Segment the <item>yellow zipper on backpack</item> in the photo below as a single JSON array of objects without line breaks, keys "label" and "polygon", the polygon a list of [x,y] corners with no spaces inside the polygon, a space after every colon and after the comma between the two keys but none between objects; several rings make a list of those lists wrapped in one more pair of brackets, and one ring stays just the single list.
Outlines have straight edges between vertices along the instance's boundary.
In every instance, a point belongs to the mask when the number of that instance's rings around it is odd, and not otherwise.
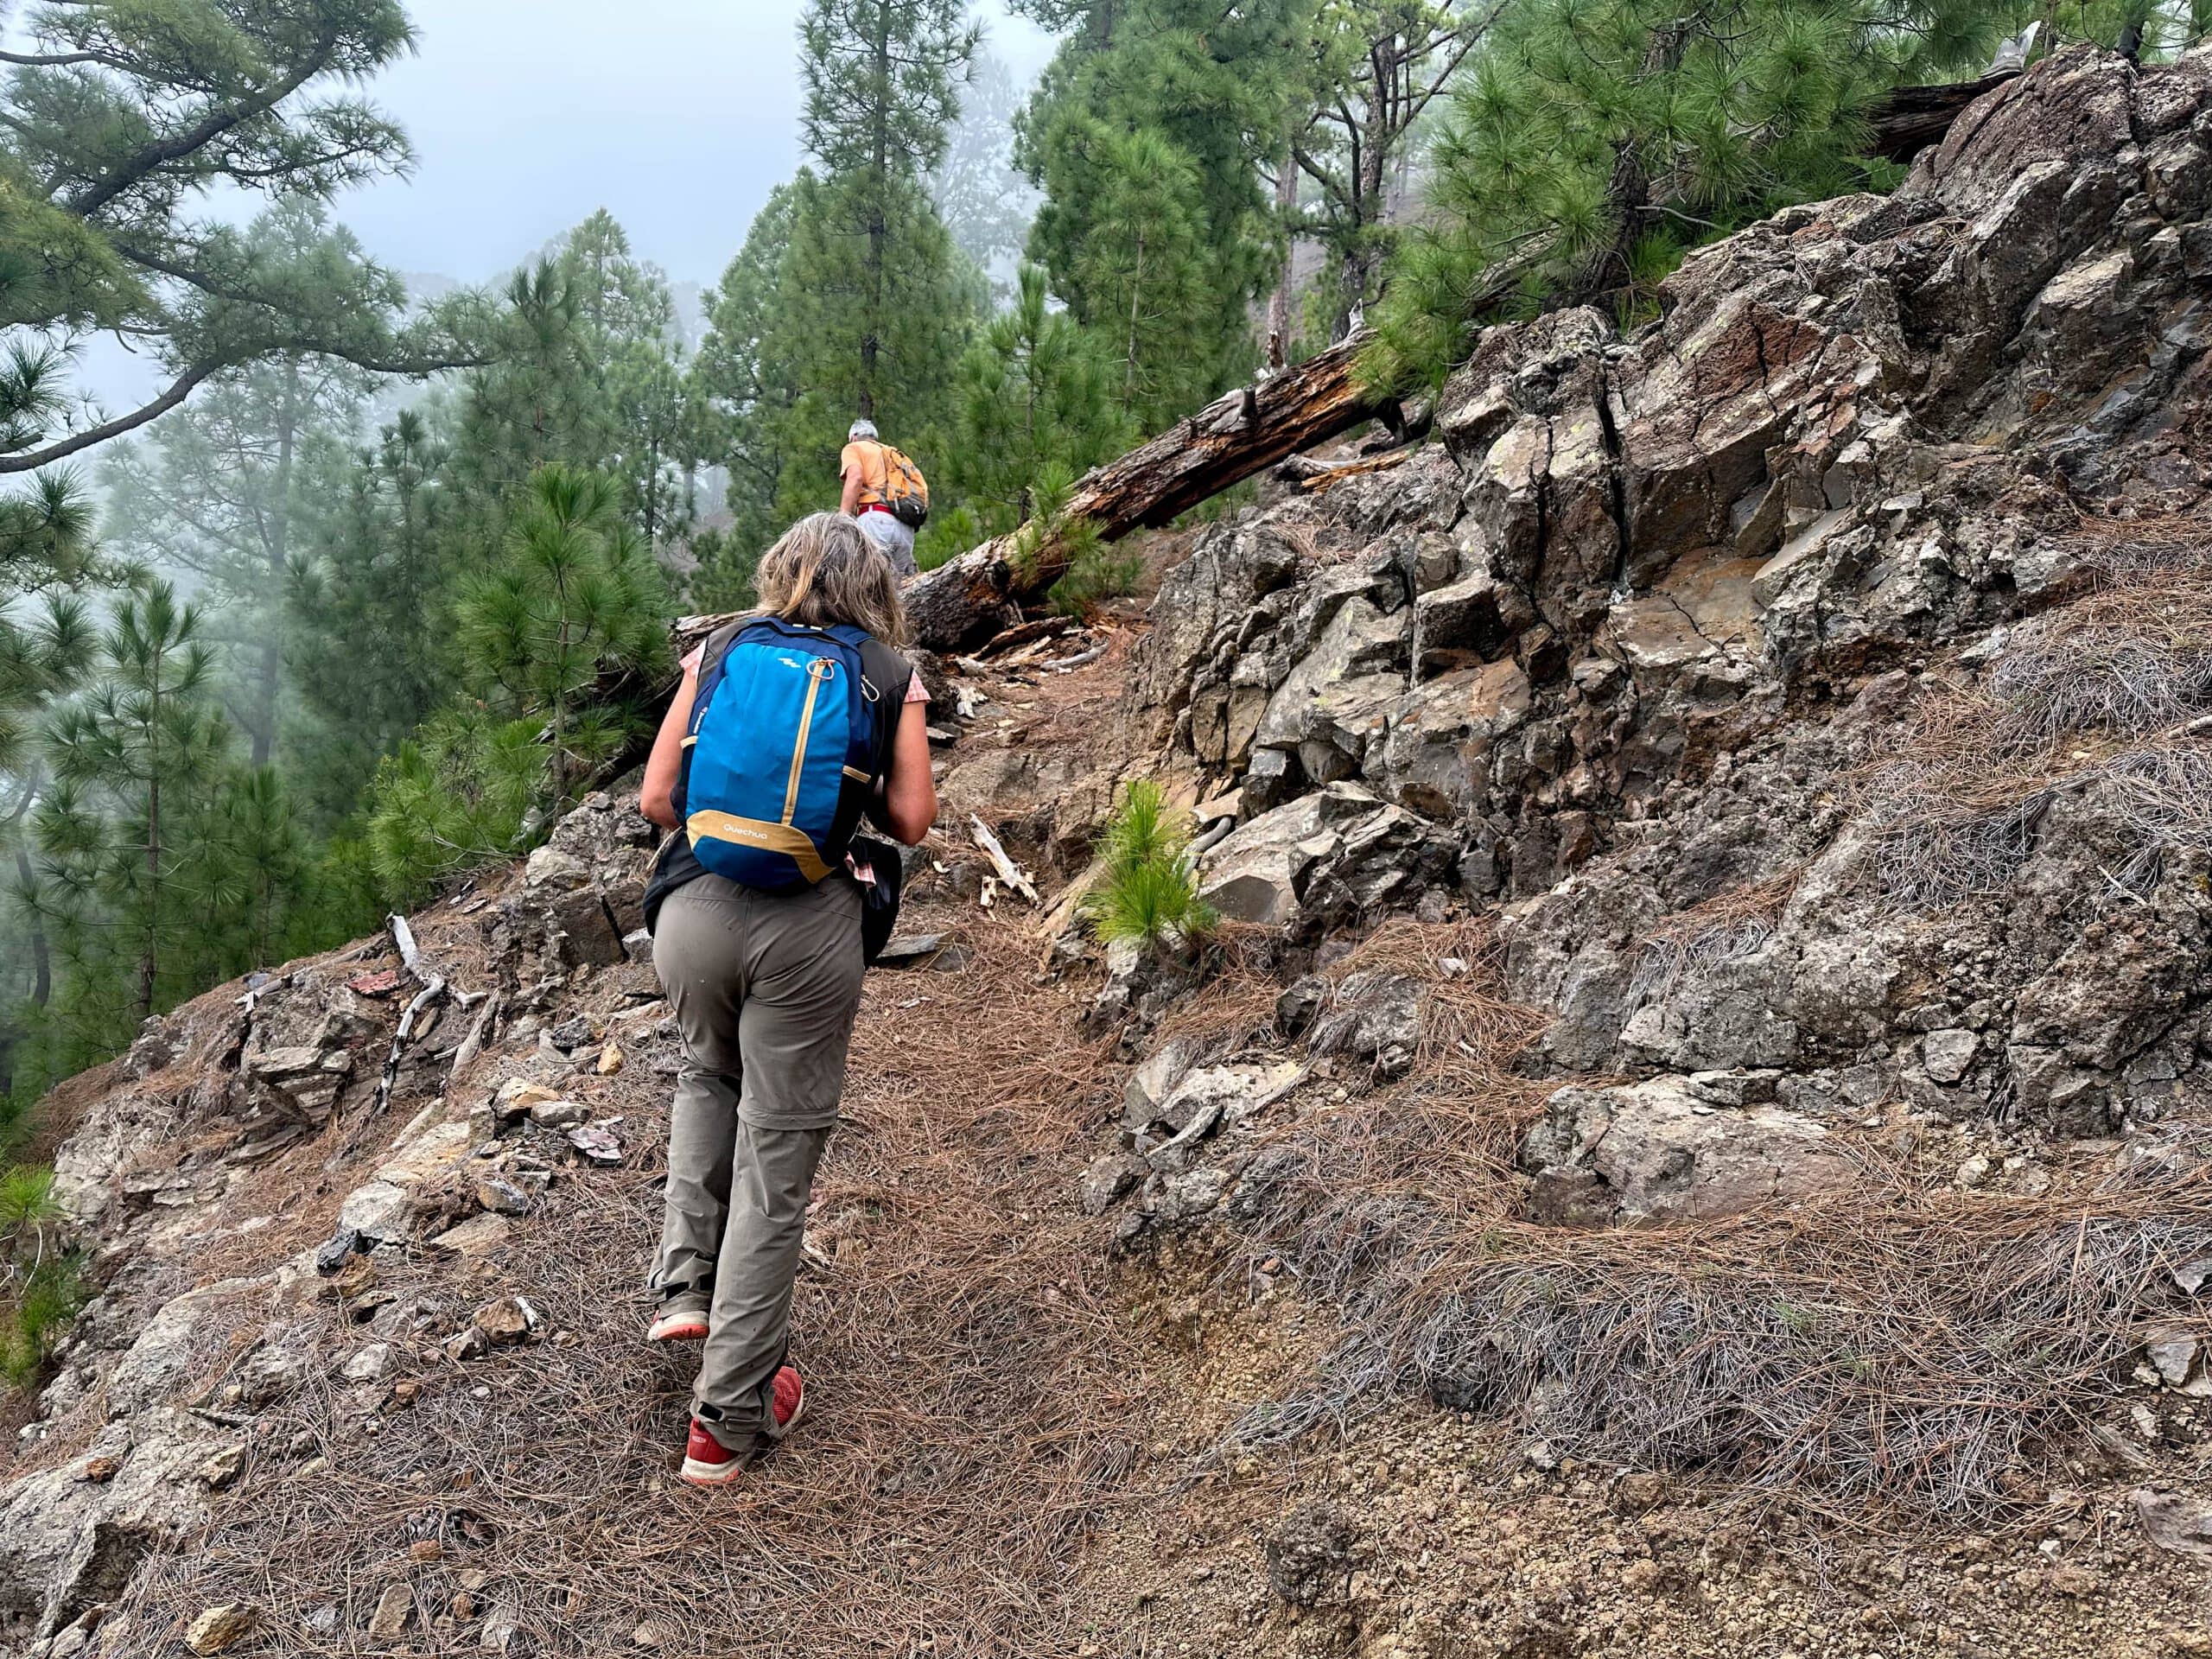
[{"label": "yellow zipper on backpack", "polygon": [[787,827],[791,824],[795,815],[806,749],[818,693],[823,684],[834,674],[836,664],[829,658],[815,658],[809,665],[810,683],[803,707],[788,781],[786,797],[781,823]]}]

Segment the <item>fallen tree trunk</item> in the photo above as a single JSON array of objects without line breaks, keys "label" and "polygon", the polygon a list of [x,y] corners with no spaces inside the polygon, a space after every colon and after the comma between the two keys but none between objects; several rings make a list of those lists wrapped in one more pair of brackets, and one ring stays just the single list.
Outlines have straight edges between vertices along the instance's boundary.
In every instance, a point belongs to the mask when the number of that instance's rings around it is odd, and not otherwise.
[{"label": "fallen tree trunk", "polygon": [[[1136,449],[1092,472],[1079,485],[1065,509],[1068,518],[1089,520],[1109,541],[1140,528],[1158,527],[1289,455],[1342,434],[1378,414],[1386,399],[1363,386],[1356,373],[1356,360],[1372,336],[1363,329],[1300,365],[1225,395]],[[1017,537],[1008,536],[972,550],[909,584],[906,602],[918,643],[937,650],[976,644],[1005,623],[1009,606],[1042,594],[1066,572],[1069,550],[1049,537],[1026,553]]]},{"label": "fallen tree trunk", "polygon": [[2018,72],[2009,70],[1965,82],[1897,88],[1868,111],[1872,152],[1897,162],[1909,162],[1923,149],[1941,142],[1960,114],[1974,101],[2018,76]]},{"label": "fallen tree trunk", "polygon": [[[1372,336],[1364,329],[1293,369],[1227,394],[1146,443],[1085,475],[1065,509],[1069,520],[1087,520],[1110,541],[1140,528],[1165,525],[1184,512],[1291,454],[1340,435],[1378,414],[1388,400],[1363,388],[1355,374],[1356,359]],[[1055,537],[1017,535],[997,537],[908,582],[905,595],[914,644],[936,652],[971,648],[999,632],[1020,602],[1039,597],[1066,573],[1071,550]],[[727,617],[682,618],[673,633],[677,652],[686,652]]]}]

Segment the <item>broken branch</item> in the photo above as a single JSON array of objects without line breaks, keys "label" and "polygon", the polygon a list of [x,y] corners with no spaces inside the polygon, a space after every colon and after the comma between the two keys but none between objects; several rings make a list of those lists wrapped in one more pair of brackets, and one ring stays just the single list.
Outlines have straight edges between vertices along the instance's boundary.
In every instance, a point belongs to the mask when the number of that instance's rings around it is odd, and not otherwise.
[{"label": "broken branch", "polygon": [[970,814],[971,835],[976,844],[988,856],[995,868],[999,881],[1007,888],[1019,893],[1033,905],[1040,904],[1038,892],[1027,876],[1009,856],[995,836],[979,817]]},{"label": "broken branch", "polygon": [[390,930],[407,971],[422,987],[403,1012],[383,1066],[372,1116],[380,1116],[388,1107],[396,1084],[402,1058],[420,1014],[447,995],[448,984],[443,975],[427,971],[407,919],[394,913],[388,918]]}]

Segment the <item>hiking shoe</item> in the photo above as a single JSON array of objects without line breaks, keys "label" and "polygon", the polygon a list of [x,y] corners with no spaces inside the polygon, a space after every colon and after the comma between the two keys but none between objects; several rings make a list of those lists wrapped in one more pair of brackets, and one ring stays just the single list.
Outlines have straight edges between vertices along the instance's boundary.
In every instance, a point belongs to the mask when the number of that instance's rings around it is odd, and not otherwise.
[{"label": "hiking shoe", "polygon": [[709,1300],[702,1294],[682,1294],[666,1300],[648,1330],[648,1340],[654,1342],[703,1340],[709,1334]]},{"label": "hiking shoe", "polygon": [[[733,1483],[745,1469],[745,1455],[723,1446],[698,1418],[692,1418],[679,1478],[689,1484],[707,1488]],[[773,1380],[772,1408],[775,1427],[762,1437],[779,1440],[796,1426],[803,1415],[804,1405],[804,1383],[795,1368],[786,1364],[777,1372]]]}]

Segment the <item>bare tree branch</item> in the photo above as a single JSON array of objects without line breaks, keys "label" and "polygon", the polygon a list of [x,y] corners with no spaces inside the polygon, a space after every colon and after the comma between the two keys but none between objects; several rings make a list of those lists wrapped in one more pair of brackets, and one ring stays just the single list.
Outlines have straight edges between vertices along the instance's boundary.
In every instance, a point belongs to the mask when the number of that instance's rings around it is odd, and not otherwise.
[{"label": "bare tree branch", "polygon": [[160,397],[133,412],[59,440],[39,449],[0,456],[0,475],[34,471],[144,425],[181,403],[198,385],[228,364],[220,360],[194,366],[181,373]]}]

